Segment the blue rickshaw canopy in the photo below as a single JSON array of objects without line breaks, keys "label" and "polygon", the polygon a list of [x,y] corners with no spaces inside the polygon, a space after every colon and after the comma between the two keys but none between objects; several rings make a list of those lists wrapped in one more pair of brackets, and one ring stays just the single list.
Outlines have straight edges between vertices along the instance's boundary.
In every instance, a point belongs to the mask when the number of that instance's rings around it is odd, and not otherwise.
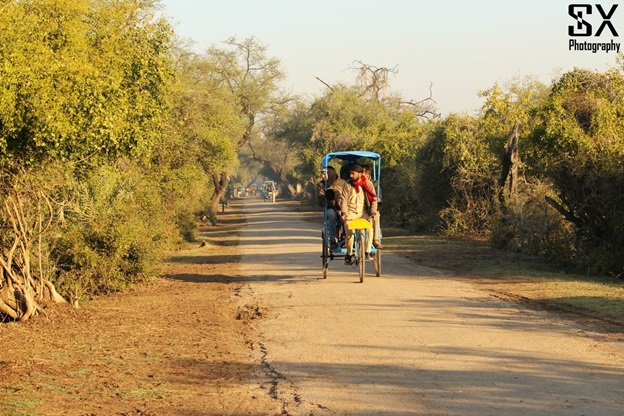
[{"label": "blue rickshaw canopy", "polygon": [[382,159],[380,155],[374,152],[366,151],[340,151],[342,152],[337,152],[327,153],[322,160],[322,167],[325,168],[328,166],[330,160],[336,158],[342,160],[350,161],[354,161],[361,158],[370,158],[376,160]]}]

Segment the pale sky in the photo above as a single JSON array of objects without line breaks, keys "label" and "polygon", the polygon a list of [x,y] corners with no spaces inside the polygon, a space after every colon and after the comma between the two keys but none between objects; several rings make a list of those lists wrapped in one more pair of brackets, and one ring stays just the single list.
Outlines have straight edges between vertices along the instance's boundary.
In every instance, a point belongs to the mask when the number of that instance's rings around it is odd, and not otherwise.
[{"label": "pale sky", "polygon": [[[593,5],[592,14],[584,13],[584,19],[592,25],[592,37],[570,37],[567,26],[575,26],[577,21],[568,14],[568,4],[585,3],[566,0],[526,0],[522,1],[484,0],[461,1],[443,0],[219,0],[163,0],[164,12],[171,20],[180,36],[194,41],[196,50],[203,51],[211,46],[223,46],[223,41],[233,36],[241,40],[253,36],[268,48],[268,54],[280,60],[287,75],[284,87],[296,94],[312,97],[323,95],[326,87],[314,77],[319,77],[330,85],[338,82],[353,83],[357,75],[349,68],[359,61],[377,67],[397,68],[398,73],[390,78],[391,89],[407,99],[421,100],[429,96],[429,88],[432,83],[433,97],[443,116],[453,112],[474,115],[484,102],[477,93],[492,86],[495,82],[504,83],[516,77],[532,76],[548,84],[559,75],[576,67],[601,71],[616,66],[616,52],[569,51],[569,41],[611,43],[622,43],[620,50],[624,52],[624,5],[615,9],[609,20],[619,36],[614,35],[609,27],[605,27],[600,37],[594,36],[605,19]],[[603,12],[608,14],[614,2],[602,3]]]}]

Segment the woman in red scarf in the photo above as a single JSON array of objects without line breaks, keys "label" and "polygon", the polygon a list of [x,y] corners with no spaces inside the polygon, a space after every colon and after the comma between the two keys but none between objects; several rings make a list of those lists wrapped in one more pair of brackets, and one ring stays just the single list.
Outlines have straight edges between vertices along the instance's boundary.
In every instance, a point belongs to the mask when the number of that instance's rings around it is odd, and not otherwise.
[{"label": "woman in red scarf", "polygon": [[[345,260],[345,264],[352,264],[353,260],[354,240],[354,236],[353,231],[348,229],[348,223],[352,220],[358,218],[364,218],[369,219],[377,215],[377,197],[373,183],[363,175],[363,168],[359,164],[353,163],[349,165],[350,178],[347,182],[342,191],[342,202],[341,206],[342,216],[346,231],[346,241],[347,253]],[[368,257],[371,250],[372,244],[372,238],[368,238],[366,253]]]}]

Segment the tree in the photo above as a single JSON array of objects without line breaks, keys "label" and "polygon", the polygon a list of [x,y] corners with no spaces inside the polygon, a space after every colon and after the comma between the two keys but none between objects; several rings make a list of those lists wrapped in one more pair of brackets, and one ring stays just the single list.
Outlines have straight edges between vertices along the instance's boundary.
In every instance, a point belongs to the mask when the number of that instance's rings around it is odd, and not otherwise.
[{"label": "tree", "polygon": [[[0,271],[0,314],[11,319],[26,320],[42,308],[46,296],[55,299],[51,282],[57,283],[64,271],[53,256],[55,242],[69,238],[68,229],[78,230],[83,237],[89,233],[89,222],[80,220],[77,214],[94,207],[86,216],[106,225],[100,239],[82,239],[83,244],[75,247],[74,253],[87,253],[89,243],[107,243],[90,252],[91,260],[104,270],[102,259],[112,253],[112,263],[124,277],[136,278],[145,271],[140,264],[150,252],[149,241],[136,244],[146,223],[137,221],[136,230],[124,224],[133,239],[119,230],[118,234],[109,233],[121,209],[148,204],[153,198],[140,199],[138,192],[127,198],[134,190],[132,180],[108,191],[109,199],[99,206],[88,203],[94,193],[82,192],[76,182],[94,177],[120,160],[131,166],[147,161],[155,144],[161,136],[171,74],[170,38],[173,32],[167,21],[157,16],[157,1],[139,0],[77,2],[66,0],[31,0],[27,1],[5,1],[0,8],[0,108],[0,220]],[[81,267],[77,262],[70,267]]]},{"label": "tree", "polygon": [[575,244],[577,261],[585,270],[589,269],[601,273],[611,273],[620,277],[624,271],[624,262],[619,254],[624,246],[624,217],[622,207],[624,203],[624,178],[622,174],[622,150],[624,146],[624,121],[621,116],[624,112],[624,75],[617,69],[601,72],[576,69],[563,75],[553,86],[547,103],[538,114],[543,124],[530,135],[528,157],[536,175],[552,182],[558,197],[549,197],[548,202],[576,228]]},{"label": "tree", "polygon": [[0,258],[0,316],[14,320],[26,321],[41,310],[44,303],[48,301],[59,303],[66,303],[65,299],[57,293],[56,289],[43,267],[43,236],[53,222],[53,212],[52,205],[48,197],[43,192],[30,188],[27,184],[25,188],[15,187],[3,200],[3,205],[0,209],[0,224],[2,228],[0,235],[0,244],[3,248]]},{"label": "tree", "polygon": [[[357,85],[353,86],[338,84],[332,86],[324,83],[328,88],[326,92],[308,105],[302,103],[292,107],[290,112],[282,119],[278,121],[270,136],[272,140],[286,142],[299,153],[300,167],[295,170],[300,178],[314,178],[318,172],[318,163],[322,155],[330,152],[351,149],[377,151],[383,155],[383,163],[387,171],[412,160],[418,142],[422,136],[422,128],[427,119],[413,110],[414,106],[405,103],[403,97],[385,92],[387,80],[386,76],[388,72],[363,64],[362,73]],[[388,186],[386,194],[393,195],[392,189]],[[371,71],[378,75],[368,77]]]},{"label": "tree", "polygon": [[448,178],[452,191],[448,199],[450,205],[441,212],[448,232],[460,234],[480,234],[488,237],[501,220],[501,210],[505,211],[507,202],[512,199],[521,173],[521,161],[518,151],[518,144],[524,131],[531,131],[535,123],[533,115],[546,96],[546,87],[532,78],[515,79],[502,86],[497,83],[479,94],[486,99],[481,111],[481,117],[463,117],[453,114],[438,124],[439,128],[434,130],[433,140],[442,140],[442,168]]},{"label": "tree", "polygon": [[[163,183],[171,183],[166,192],[172,201],[183,201],[186,207],[184,216],[188,217],[200,211],[207,210],[211,205],[199,206],[203,198],[196,193],[206,194],[213,191],[212,179],[214,172],[226,171],[237,164],[238,141],[245,128],[245,119],[239,111],[237,97],[226,88],[218,83],[214,77],[213,68],[204,56],[194,54],[183,48],[179,48],[176,53],[176,81],[172,87],[170,102],[171,108],[168,120],[166,134],[159,145],[153,163],[165,176]],[[194,176],[195,192],[189,194],[188,187],[179,182],[184,178],[191,179],[190,175]],[[181,193],[179,187],[186,190]]]},{"label": "tree", "polygon": [[0,10],[0,23],[3,28],[0,34],[0,117],[0,164],[30,166],[46,160],[80,161],[84,165],[95,165],[122,155],[145,158],[158,135],[165,107],[166,90],[170,73],[169,39],[172,33],[168,22],[155,16],[154,2],[133,0],[86,2],[34,0],[5,2]]},{"label": "tree", "polygon": [[430,86],[430,96],[420,100],[411,99],[407,101],[391,93],[388,93],[390,85],[389,76],[398,74],[398,68],[377,67],[357,60],[352,68],[357,74],[357,84],[361,96],[367,100],[372,101],[395,101],[399,99],[398,103],[405,109],[408,109],[419,117],[435,119],[440,116],[435,106],[435,102],[432,97],[432,86]]},{"label": "tree", "polygon": [[[256,129],[256,137],[248,143],[249,152],[244,152],[248,158],[261,165],[260,173],[274,181],[292,197],[296,196],[296,189],[293,185],[297,182],[302,182],[306,180],[297,170],[304,156],[302,154],[305,150],[305,145],[310,136],[310,132],[302,121],[299,116],[305,117],[307,104],[301,100],[294,98],[288,103],[274,107],[269,117],[263,119],[264,129]],[[305,130],[297,132],[298,127]]]},{"label": "tree", "polygon": [[[207,52],[207,60],[212,69],[211,73],[216,83],[225,88],[236,97],[240,112],[245,119],[245,128],[236,143],[238,149],[249,145],[253,137],[254,128],[262,115],[270,110],[271,106],[283,101],[278,95],[279,83],[284,77],[280,61],[267,55],[266,47],[253,37],[240,41],[232,37],[226,41],[226,48],[212,47]],[[212,172],[213,182],[215,188],[211,203],[213,213],[217,212],[219,202],[227,188],[231,172],[226,169],[216,169]]]}]

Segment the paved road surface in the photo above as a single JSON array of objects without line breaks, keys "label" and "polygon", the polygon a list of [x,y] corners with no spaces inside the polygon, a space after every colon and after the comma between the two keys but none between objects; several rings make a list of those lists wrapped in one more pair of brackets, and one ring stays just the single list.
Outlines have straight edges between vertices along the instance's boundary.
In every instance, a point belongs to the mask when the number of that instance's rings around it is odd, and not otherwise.
[{"label": "paved road surface", "polygon": [[320,225],[302,219],[301,214],[287,210],[282,203],[263,203],[261,199],[246,199],[241,201],[248,220],[240,239],[243,272],[252,279],[241,291],[241,304],[259,306],[264,318],[254,321],[258,331],[257,347],[273,380],[272,393],[282,402],[285,415],[467,415],[482,416],[549,415],[624,416],[624,347],[620,344],[607,344],[589,337],[576,327],[546,314],[499,300],[447,276],[441,271],[412,264],[407,259],[384,253],[382,278],[371,276],[358,284],[357,271],[338,260],[331,262],[328,279],[322,280],[320,253]]}]

